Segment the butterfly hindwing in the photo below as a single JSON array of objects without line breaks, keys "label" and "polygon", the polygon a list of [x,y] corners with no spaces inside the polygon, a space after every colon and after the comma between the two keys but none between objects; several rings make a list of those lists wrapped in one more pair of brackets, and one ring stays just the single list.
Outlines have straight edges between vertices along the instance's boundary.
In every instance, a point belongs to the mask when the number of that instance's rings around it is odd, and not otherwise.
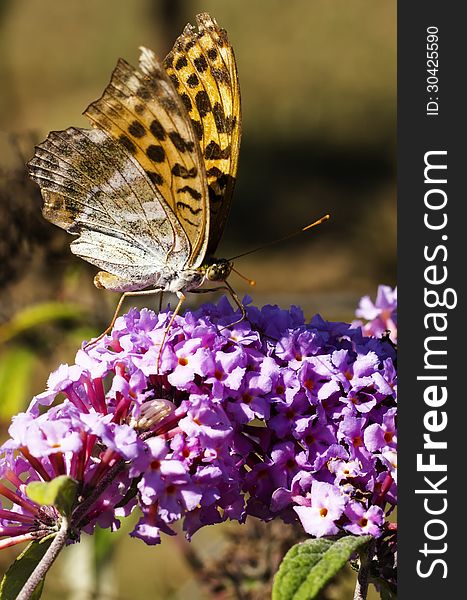
[{"label": "butterfly hindwing", "polygon": [[158,272],[163,270],[169,259],[174,268],[183,268],[189,258],[190,246],[182,228],[160,195],[148,179],[143,169],[124,148],[103,131],[70,128],[66,131],[51,132],[46,140],[36,148],[35,156],[29,163],[30,176],[40,185],[45,202],[43,212],[48,220],[71,233],[79,236],[71,245],[71,250],[87,261],[128,282],[128,289],[145,287],[154,284]]},{"label": "butterfly hindwing", "polygon": [[91,104],[84,113],[95,126],[105,131],[126,148],[142,167],[149,178],[175,214],[191,245],[189,266],[198,267],[205,257],[209,227],[209,213],[206,174],[199,146],[185,108],[165,70],[150,50],[142,48],[140,68],[136,69],[123,60],[119,60],[110,81],[101,98]]},{"label": "butterfly hindwing", "polygon": [[197,16],[198,31],[188,24],[164,62],[164,66],[179,94],[189,115],[199,143],[204,160],[209,191],[210,207],[210,227],[207,254],[213,254],[221,237],[229,210],[236,176],[241,133],[241,116],[240,93],[235,57],[225,30],[220,28],[215,20],[205,12]]}]

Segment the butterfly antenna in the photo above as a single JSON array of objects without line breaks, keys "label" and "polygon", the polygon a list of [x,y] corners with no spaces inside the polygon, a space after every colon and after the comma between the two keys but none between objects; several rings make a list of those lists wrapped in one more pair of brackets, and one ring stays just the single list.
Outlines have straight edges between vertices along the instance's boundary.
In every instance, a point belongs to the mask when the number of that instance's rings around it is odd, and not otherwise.
[{"label": "butterfly antenna", "polygon": [[[331,217],[327,214],[310,224],[304,227],[299,230],[280,238],[268,243],[236,256],[232,257],[228,260],[230,261],[246,256],[274,245],[296,236],[326,221]],[[245,279],[246,278],[241,275],[233,269],[235,272]],[[254,283],[250,283],[250,285],[254,285]],[[247,281],[254,281],[247,279]]]},{"label": "butterfly antenna", "polygon": [[239,272],[239,271],[232,267],[232,269],[231,270],[244,280],[248,282],[250,286],[254,286],[256,285],[256,281],[248,278]]}]

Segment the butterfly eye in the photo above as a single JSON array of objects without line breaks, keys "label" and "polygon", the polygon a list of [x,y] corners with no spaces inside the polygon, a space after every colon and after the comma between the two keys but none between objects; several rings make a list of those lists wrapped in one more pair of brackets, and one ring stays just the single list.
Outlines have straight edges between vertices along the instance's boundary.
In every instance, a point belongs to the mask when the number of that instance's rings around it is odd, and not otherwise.
[{"label": "butterfly eye", "polygon": [[221,259],[209,266],[206,271],[206,278],[210,281],[225,281],[229,275],[232,270],[233,265],[229,260]]}]

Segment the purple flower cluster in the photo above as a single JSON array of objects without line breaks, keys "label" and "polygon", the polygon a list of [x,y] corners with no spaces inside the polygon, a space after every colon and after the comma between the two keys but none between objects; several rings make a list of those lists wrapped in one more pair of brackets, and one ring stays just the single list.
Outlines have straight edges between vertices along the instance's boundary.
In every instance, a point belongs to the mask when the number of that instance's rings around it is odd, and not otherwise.
[{"label": "purple flower cluster", "polygon": [[387,340],[363,336],[361,330],[345,323],[327,322],[317,315],[306,325],[300,309],[282,310],[276,306],[246,307],[247,318],[230,327],[239,317],[224,298],[216,305],[205,305],[196,312],[177,317],[167,333],[171,313],[133,309],[118,319],[111,333],[92,347],[78,351],[74,366],[62,365],[49,378],[47,391],[34,398],[27,411],[14,417],[9,439],[1,448],[0,475],[9,485],[0,484],[0,493],[13,502],[13,509],[0,509],[0,535],[7,536],[2,545],[42,536],[52,515],[26,497],[25,485],[32,480],[47,481],[66,473],[79,483],[79,493],[72,523],[77,537],[81,531],[91,532],[95,526],[118,528],[119,518],[139,507],[141,517],[132,535],[152,544],[160,542],[160,532],[173,534],[172,524],[181,518],[188,538],[201,527],[231,519],[243,522],[249,514],[268,521],[278,516],[288,522],[299,519],[307,532],[316,537],[346,532],[379,536],[384,532],[386,514],[396,505],[396,378],[394,346]]}]

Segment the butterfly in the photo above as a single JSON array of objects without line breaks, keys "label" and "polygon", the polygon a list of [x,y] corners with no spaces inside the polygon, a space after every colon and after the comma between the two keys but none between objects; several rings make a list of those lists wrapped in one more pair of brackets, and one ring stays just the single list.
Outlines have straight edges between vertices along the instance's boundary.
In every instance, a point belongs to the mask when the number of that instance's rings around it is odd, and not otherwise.
[{"label": "butterfly", "polygon": [[87,108],[83,114],[92,122],[93,129],[72,128],[51,132],[45,141],[36,147],[34,156],[28,164],[30,176],[39,184],[44,200],[43,213],[46,219],[78,237],[69,245],[73,253],[101,269],[94,278],[95,286],[123,293],[111,324],[99,339],[112,328],[125,296],[169,291],[178,295],[179,302],[171,320],[178,313],[187,291],[196,291],[206,281],[223,282],[244,315],[243,306],[226,280],[233,267],[231,260],[213,258],[228,215],[236,177],[241,134],[241,114],[240,93],[235,56],[226,33],[207,12],[196,16],[198,30],[188,23],[163,62],[159,61],[151,50],[142,46],[138,69],[120,59],[102,96]]}]

